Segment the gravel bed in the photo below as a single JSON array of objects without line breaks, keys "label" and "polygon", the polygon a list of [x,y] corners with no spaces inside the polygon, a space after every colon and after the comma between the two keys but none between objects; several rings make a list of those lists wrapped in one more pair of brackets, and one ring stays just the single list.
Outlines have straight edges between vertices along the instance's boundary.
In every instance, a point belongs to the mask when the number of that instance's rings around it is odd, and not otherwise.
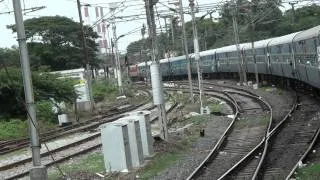
[{"label": "gravel bed", "polygon": [[202,161],[207,155],[208,153],[214,146],[217,141],[233,119],[222,116],[213,116],[206,124],[205,133],[205,137],[201,137],[196,143],[192,145],[191,149],[179,160],[162,172],[152,179],[166,180],[179,179],[185,179]]},{"label": "gravel bed", "polygon": [[[69,149],[60,152],[54,153],[53,156],[56,160],[58,160],[67,156],[94,146],[100,143],[101,143],[101,138],[99,137],[84,143],[75,147],[67,148]],[[32,162],[31,162],[29,163],[28,163],[15,167],[14,170],[11,169],[3,171],[1,173],[0,179],[2,179],[10,177],[18,173],[29,171],[30,167],[32,166]],[[47,156],[48,157],[42,157],[41,160],[42,164],[45,165],[51,162],[53,162],[52,161],[51,157]]]}]

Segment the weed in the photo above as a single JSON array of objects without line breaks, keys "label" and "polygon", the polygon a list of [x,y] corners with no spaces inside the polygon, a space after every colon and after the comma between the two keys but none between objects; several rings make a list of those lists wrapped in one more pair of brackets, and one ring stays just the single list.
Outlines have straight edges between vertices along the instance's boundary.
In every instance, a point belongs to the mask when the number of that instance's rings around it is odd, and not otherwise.
[{"label": "weed", "polygon": [[183,156],[183,152],[179,151],[172,151],[174,152],[163,153],[159,153],[154,157],[152,162],[142,169],[140,175],[139,173],[140,179],[150,179],[155,176],[160,172],[164,170],[170,165],[179,159]]},{"label": "weed", "polygon": [[25,137],[27,137],[28,133],[28,125],[27,121],[23,121],[18,119],[10,119],[6,120],[0,120],[0,140],[4,140],[17,139]]},{"label": "weed", "polygon": [[[63,172],[68,174],[69,173],[84,172],[93,173],[100,172],[104,171],[104,164],[103,155],[96,153],[92,154],[91,154],[82,159],[81,159],[77,162],[71,163],[73,164],[64,165],[60,167],[63,171]],[[49,174],[49,179],[51,180],[60,179],[60,175],[57,172]]]},{"label": "weed", "polygon": [[212,113],[220,113],[222,109],[221,105],[218,101],[218,103],[211,104],[210,103],[209,108]]},{"label": "weed", "polygon": [[314,180],[319,179],[320,175],[320,163],[316,163],[318,164],[315,164],[302,168],[297,171],[296,179],[299,180]]},{"label": "weed", "polygon": [[115,96],[116,92],[117,94],[117,89],[114,85],[107,82],[101,81],[95,81],[92,86],[92,90],[94,99],[97,103],[98,102],[102,101],[111,96]]}]

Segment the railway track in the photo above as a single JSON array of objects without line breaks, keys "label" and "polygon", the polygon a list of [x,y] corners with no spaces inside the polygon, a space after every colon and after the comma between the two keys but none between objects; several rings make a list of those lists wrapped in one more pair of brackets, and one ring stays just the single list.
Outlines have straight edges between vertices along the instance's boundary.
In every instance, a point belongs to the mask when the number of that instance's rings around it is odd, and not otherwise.
[{"label": "railway track", "polygon": [[[234,101],[238,108],[239,113],[236,121],[234,122],[232,127],[228,128],[225,133],[224,139],[221,143],[220,147],[212,150],[214,152],[209,154],[207,158],[191,173],[187,179],[216,179],[227,169],[231,167],[247,153],[258,143],[263,139],[265,132],[266,126],[268,126],[268,121],[272,118],[270,113],[272,111],[266,103],[256,96],[249,95],[248,93],[232,92],[223,92],[228,96]],[[255,124],[256,118],[258,114],[259,118],[262,115],[265,119],[262,120],[261,124]],[[252,126],[246,127],[243,123],[253,123]]]},{"label": "railway track", "polygon": [[[136,105],[132,105],[124,108],[118,109],[118,107],[113,108],[111,109],[106,113],[102,115],[97,116],[91,119],[78,123],[47,132],[40,135],[40,141],[42,142],[46,142],[57,138],[77,132],[82,131],[86,131],[91,130],[96,128],[100,125],[107,122],[113,121],[121,117],[122,116],[121,114],[138,108],[146,104],[146,102]],[[7,141],[6,141],[0,144],[0,155],[2,155],[21,149],[29,146],[29,141],[28,137],[23,139]],[[152,106],[149,108],[151,109],[154,107]]]},{"label": "railway track", "polygon": [[[311,118],[315,114],[319,108],[318,103],[309,103],[304,98],[297,111],[294,110],[299,106],[297,102],[292,106],[291,110],[289,110],[284,118],[280,120],[270,122],[268,132],[263,140],[253,148],[243,158],[236,162],[234,166],[227,170],[224,174],[219,177],[210,179],[290,179],[299,165],[306,157],[313,147],[319,136],[319,123]],[[234,148],[237,153],[242,153],[237,150],[239,149]]]},{"label": "railway track", "polygon": [[[41,154],[41,160],[44,166],[48,167],[52,166],[56,163],[60,163],[70,159],[70,158],[84,154],[98,148],[102,146],[100,139],[100,132],[95,132],[90,136],[74,142],[66,145]],[[20,178],[29,175],[29,169],[32,165],[32,161],[31,157],[22,160],[11,163],[0,167],[1,174],[0,178],[8,180]],[[168,112],[172,111],[177,105],[177,103],[173,103],[167,111]],[[155,121],[158,117],[152,117],[151,121]],[[50,157],[52,156],[54,157],[55,161]]]},{"label": "railway track", "polygon": [[274,132],[274,135],[270,139],[270,143],[267,155],[263,161],[260,171],[256,172],[257,176],[254,178],[273,179],[286,179],[292,170],[306,151],[310,145],[317,133],[320,126],[319,119],[313,117],[318,111],[320,107],[319,103],[309,97],[310,96],[300,95],[300,100],[299,105],[295,111],[291,115],[286,122],[286,123],[281,126],[278,131]]},{"label": "railway track", "polygon": [[[214,179],[220,175],[225,170],[233,165],[233,163],[250,151],[258,142],[262,143],[265,135],[270,127],[272,116],[272,110],[270,105],[260,97],[249,91],[241,89],[234,89],[231,87],[222,87],[218,90],[212,87],[203,88],[207,94],[214,93],[215,95],[223,93],[224,98],[227,97],[232,100],[237,109],[237,112],[234,121],[230,125],[230,126],[224,133],[214,148],[210,152],[203,162],[191,173],[187,179]],[[265,125],[251,127],[244,129],[241,128],[241,120],[248,119],[252,119],[250,123],[254,123],[254,119],[257,115],[262,116],[266,119],[261,123]],[[185,84],[183,83],[178,83],[179,88],[184,88]],[[211,86],[213,84],[208,83],[207,86]],[[218,170],[215,168],[218,167]],[[253,137],[255,138],[248,138]]]}]

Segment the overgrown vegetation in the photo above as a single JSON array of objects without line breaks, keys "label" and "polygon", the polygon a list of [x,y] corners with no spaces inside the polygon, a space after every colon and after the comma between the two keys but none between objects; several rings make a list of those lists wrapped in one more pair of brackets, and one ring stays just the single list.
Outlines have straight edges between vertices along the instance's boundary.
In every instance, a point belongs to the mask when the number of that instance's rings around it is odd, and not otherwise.
[{"label": "overgrown vegetation", "polygon": [[[69,174],[77,173],[82,172],[91,173],[95,173],[100,172],[100,173],[104,172],[104,164],[103,155],[96,153],[92,153],[94,154],[90,154],[84,158],[83,158],[78,161],[77,162],[61,166],[60,168],[62,169],[64,173]],[[56,172],[55,173],[49,174],[49,179],[52,180],[57,180],[61,179],[60,173]]]},{"label": "overgrown vegetation", "polygon": [[143,169],[139,175],[139,179],[151,179],[158,173],[164,170],[170,165],[182,157],[184,152],[180,150],[176,149],[176,150],[170,152],[164,153],[158,153],[147,166],[143,168]]},{"label": "overgrown vegetation", "polygon": [[221,102],[215,101],[217,102],[214,102],[210,104],[209,103],[209,108],[212,113],[221,113],[222,107],[220,103]]},{"label": "overgrown vegetation", "polygon": [[[26,119],[26,113],[24,101],[24,91],[22,79],[22,74],[20,69],[12,68],[8,68],[8,75],[4,69],[0,70],[0,103],[0,119],[16,118],[21,119]],[[48,106],[48,103],[44,104],[43,103],[51,98],[53,98],[56,102],[60,102],[73,103],[77,97],[76,93],[73,86],[75,82],[71,79],[57,79],[60,76],[46,73],[33,72],[32,77],[33,85],[35,100],[38,104],[42,110],[44,110],[44,106]],[[49,107],[46,107],[48,111]]]},{"label": "overgrown vegetation", "polygon": [[96,103],[97,102],[104,101],[106,98],[111,97],[115,97],[117,94],[117,87],[113,84],[105,81],[99,80],[95,80],[92,87],[93,96]]},{"label": "overgrown vegetation", "polygon": [[298,169],[296,176],[296,179],[299,180],[318,180],[320,176],[320,163],[317,163],[309,166],[303,167],[305,168]]},{"label": "overgrown vegetation", "polygon": [[23,121],[19,119],[5,119],[7,120],[2,119],[2,121],[0,118],[1,123],[0,124],[0,140],[7,140],[20,138],[25,137],[27,137],[28,133],[28,125],[27,121]]},{"label": "overgrown vegetation", "polygon": [[190,102],[189,95],[185,93],[181,92],[174,91],[169,93],[171,93],[171,95],[169,97],[169,101],[176,102],[178,102],[182,104],[188,104],[186,103]]}]

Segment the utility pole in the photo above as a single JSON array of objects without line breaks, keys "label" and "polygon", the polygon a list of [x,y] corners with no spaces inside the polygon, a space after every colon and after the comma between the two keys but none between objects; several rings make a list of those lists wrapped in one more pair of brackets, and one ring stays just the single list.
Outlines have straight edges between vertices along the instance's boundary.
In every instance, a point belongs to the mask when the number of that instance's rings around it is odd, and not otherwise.
[{"label": "utility pole", "polygon": [[152,47],[152,64],[150,65],[151,79],[153,95],[153,100],[155,105],[157,105],[159,118],[158,123],[159,123],[160,131],[160,135],[162,139],[168,140],[167,118],[166,115],[165,105],[163,93],[163,85],[158,56],[157,44],[156,27],[154,15],[154,11],[153,6],[159,1],[157,0],[145,0],[146,8],[146,12],[149,29],[149,36],[151,37]]},{"label": "utility pole", "polygon": [[88,52],[86,40],[86,36],[83,24],[81,9],[81,7],[80,0],[77,0],[77,5],[79,17],[80,22],[80,26],[82,35],[83,46],[83,50],[85,58],[86,66],[86,72],[88,87],[89,98],[90,106],[90,111],[92,112],[94,108],[94,101],[92,91],[92,77],[89,63]]},{"label": "utility pole", "polygon": [[[240,49],[239,40],[238,23],[237,24],[236,11],[237,11],[236,2],[233,2],[233,11],[232,16],[234,32],[235,41],[238,54],[239,63],[238,67],[239,71],[240,83],[240,85],[242,85],[244,81],[243,62],[243,59],[242,54]],[[246,79],[245,82],[246,84]]]},{"label": "utility pole", "polygon": [[171,24],[171,28],[172,40],[172,44],[174,48],[175,46],[175,40],[174,27],[173,22],[174,16],[171,16],[170,19],[171,21],[170,26]]},{"label": "utility pole", "polygon": [[291,4],[292,10],[292,24],[296,23],[295,22],[295,8],[294,7],[296,3],[297,5],[298,1],[292,1],[294,2],[289,2],[290,6]]},{"label": "utility pole", "polygon": [[254,38],[255,24],[253,23],[251,23],[252,28],[251,37],[252,50],[254,65],[255,70],[255,74],[256,84],[258,88],[259,86],[259,79],[258,68],[256,58],[256,52],[254,44],[254,40],[253,36]]},{"label": "utility pole", "polygon": [[199,86],[200,96],[199,94],[200,104],[200,110],[201,114],[203,112],[202,109],[204,108],[203,103],[203,95],[202,78],[202,73],[201,64],[200,53],[199,48],[198,35],[196,24],[195,14],[194,9],[194,0],[189,0],[190,4],[189,5],[191,9],[192,23],[193,28],[194,44],[194,48],[195,60],[197,63],[198,80]]},{"label": "utility pole", "polygon": [[179,0],[179,9],[181,21],[182,26],[182,30],[183,36],[182,41],[186,58],[188,71],[188,78],[190,94],[190,99],[191,103],[194,103],[193,92],[192,78],[191,69],[191,62],[189,57],[187,41],[186,31],[185,24],[183,8],[183,5],[182,0]]},{"label": "utility pole", "polygon": [[[113,38],[114,40],[114,52],[116,64],[116,69],[117,77],[119,92],[120,94],[123,93],[122,84],[122,78],[121,69],[121,65],[119,57],[118,48],[118,40],[116,32],[115,17],[115,13],[114,13],[116,8],[115,7],[111,7],[113,8],[110,8],[112,18],[111,22],[112,21]],[[112,6],[114,6],[113,4]]]},{"label": "utility pole", "polygon": [[142,39],[141,52],[142,59],[144,60],[145,66],[145,85],[148,86],[148,77],[147,66],[148,58],[146,57],[145,44],[145,38],[146,28],[144,23],[143,26],[141,30]]},{"label": "utility pole", "polygon": [[[256,84],[258,88],[259,86],[259,80],[258,67],[256,57],[256,53],[254,41],[255,39],[255,22],[252,20],[250,20],[250,27],[251,31],[250,35],[252,48],[252,53],[254,64],[255,74]],[[254,17],[254,13],[256,12],[255,7],[253,4],[251,7],[251,16]]]},{"label": "utility pole", "polygon": [[16,27],[20,52],[20,57],[24,87],[26,106],[29,128],[29,133],[31,145],[32,155],[33,166],[30,170],[30,180],[48,180],[46,167],[41,165],[40,148],[40,143],[38,134],[38,125],[36,117],[36,108],[35,104],[30,67],[29,58],[26,39],[25,30],[24,26],[20,0],[13,0],[13,5],[16,24]]}]

